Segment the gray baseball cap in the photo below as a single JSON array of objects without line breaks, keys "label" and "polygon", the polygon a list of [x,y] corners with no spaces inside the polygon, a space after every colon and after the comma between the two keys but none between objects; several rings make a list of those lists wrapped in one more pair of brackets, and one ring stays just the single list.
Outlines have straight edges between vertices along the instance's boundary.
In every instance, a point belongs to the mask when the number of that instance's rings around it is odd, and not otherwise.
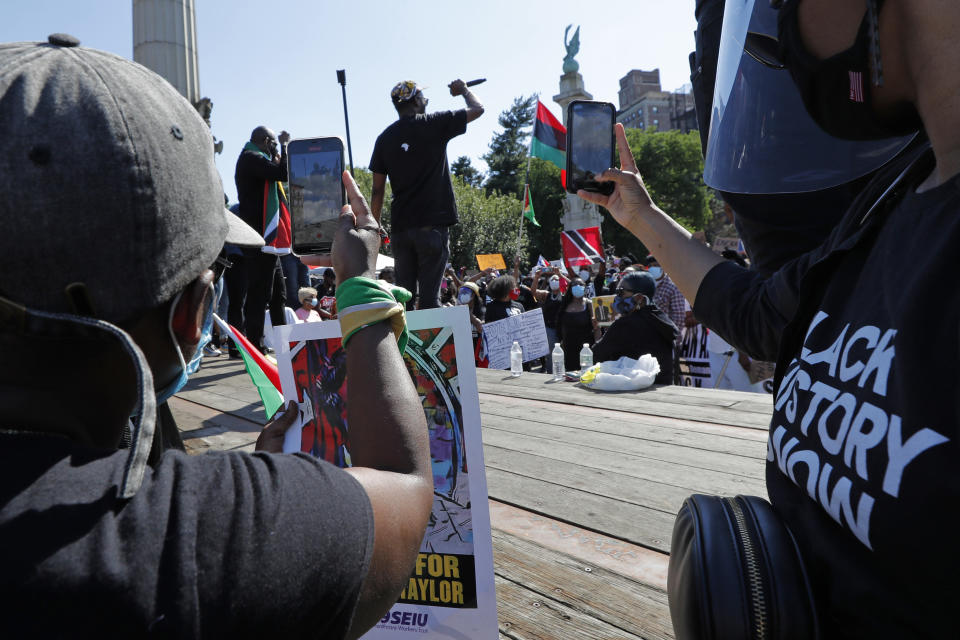
[{"label": "gray baseball cap", "polygon": [[240,246],[263,246],[263,238],[224,207],[223,187],[215,166],[212,134],[192,105],[161,77],[137,63],[109,53],[82,47],[74,37],[55,33],[44,43],[0,43],[0,120],[5,126],[0,142],[0,219],[5,222],[0,247],[0,295],[25,307],[53,313],[73,312],[65,289],[74,283],[84,283],[96,317],[111,322],[122,322],[166,302],[214,262],[225,241]]}]

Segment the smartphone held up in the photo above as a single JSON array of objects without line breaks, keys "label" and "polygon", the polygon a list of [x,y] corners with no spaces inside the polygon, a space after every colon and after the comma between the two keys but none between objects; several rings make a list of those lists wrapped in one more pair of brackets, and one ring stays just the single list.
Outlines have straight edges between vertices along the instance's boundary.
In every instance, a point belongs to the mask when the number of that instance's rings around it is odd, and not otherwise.
[{"label": "smartphone held up", "polygon": [[341,209],[346,202],[345,190],[341,178],[344,167],[344,142],[338,137],[315,138],[291,140],[287,147],[293,251],[300,255],[330,253]]},{"label": "smartphone held up", "polygon": [[566,176],[566,187],[568,192],[575,193],[581,189],[608,195],[613,192],[614,186],[613,182],[598,182],[595,178],[605,170],[615,166],[615,146],[614,129],[616,109],[613,104],[606,102],[584,101],[576,100],[567,105]]}]

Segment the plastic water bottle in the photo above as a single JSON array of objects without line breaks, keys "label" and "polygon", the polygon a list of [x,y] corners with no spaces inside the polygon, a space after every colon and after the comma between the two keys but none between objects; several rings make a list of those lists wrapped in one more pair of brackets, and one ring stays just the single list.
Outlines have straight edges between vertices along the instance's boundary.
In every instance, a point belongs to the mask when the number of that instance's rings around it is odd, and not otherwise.
[{"label": "plastic water bottle", "polygon": [[514,341],[510,351],[511,373],[511,377],[518,377],[522,374],[523,356],[522,349],[518,341]]},{"label": "plastic water bottle", "polygon": [[584,343],[583,347],[579,354],[580,370],[581,374],[593,365],[593,353],[588,343]]},{"label": "plastic water bottle", "polygon": [[564,353],[560,343],[556,343],[551,355],[553,363],[553,377],[554,381],[563,381],[565,373],[564,360]]}]

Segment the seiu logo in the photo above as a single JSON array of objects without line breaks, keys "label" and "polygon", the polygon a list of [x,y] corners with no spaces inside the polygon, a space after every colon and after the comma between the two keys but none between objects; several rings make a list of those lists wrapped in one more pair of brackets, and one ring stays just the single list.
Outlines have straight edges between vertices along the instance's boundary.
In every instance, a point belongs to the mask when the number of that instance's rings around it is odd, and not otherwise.
[{"label": "seiu logo", "polygon": [[424,627],[427,625],[429,614],[424,613],[420,614],[407,611],[393,611],[387,613],[380,621],[381,624],[391,624],[405,626],[411,626]]}]

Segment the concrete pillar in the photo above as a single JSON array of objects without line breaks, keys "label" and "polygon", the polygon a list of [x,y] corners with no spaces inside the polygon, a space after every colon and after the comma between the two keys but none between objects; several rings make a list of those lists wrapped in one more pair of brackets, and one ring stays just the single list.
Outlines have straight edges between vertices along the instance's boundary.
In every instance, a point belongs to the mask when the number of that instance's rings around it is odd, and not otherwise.
[{"label": "concrete pillar", "polygon": [[201,97],[199,85],[196,25],[194,0],[133,0],[134,60],[162,76],[194,105]]},{"label": "concrete pillar", "polygon": [[[562,203],[564,213],[561,220],[565,231],[569,231],[584,228],[600,226],[602,217],[597,206],[583,200],[574,194],[567,193],[565,199]],[[592,100],[593,96],[586,92],[581,74],[577,72],[570,72],[562,74],[559,85],[560,92],[552,98],[561,108],[564,126],[567,125],[566,106],[574,100]]]}]

